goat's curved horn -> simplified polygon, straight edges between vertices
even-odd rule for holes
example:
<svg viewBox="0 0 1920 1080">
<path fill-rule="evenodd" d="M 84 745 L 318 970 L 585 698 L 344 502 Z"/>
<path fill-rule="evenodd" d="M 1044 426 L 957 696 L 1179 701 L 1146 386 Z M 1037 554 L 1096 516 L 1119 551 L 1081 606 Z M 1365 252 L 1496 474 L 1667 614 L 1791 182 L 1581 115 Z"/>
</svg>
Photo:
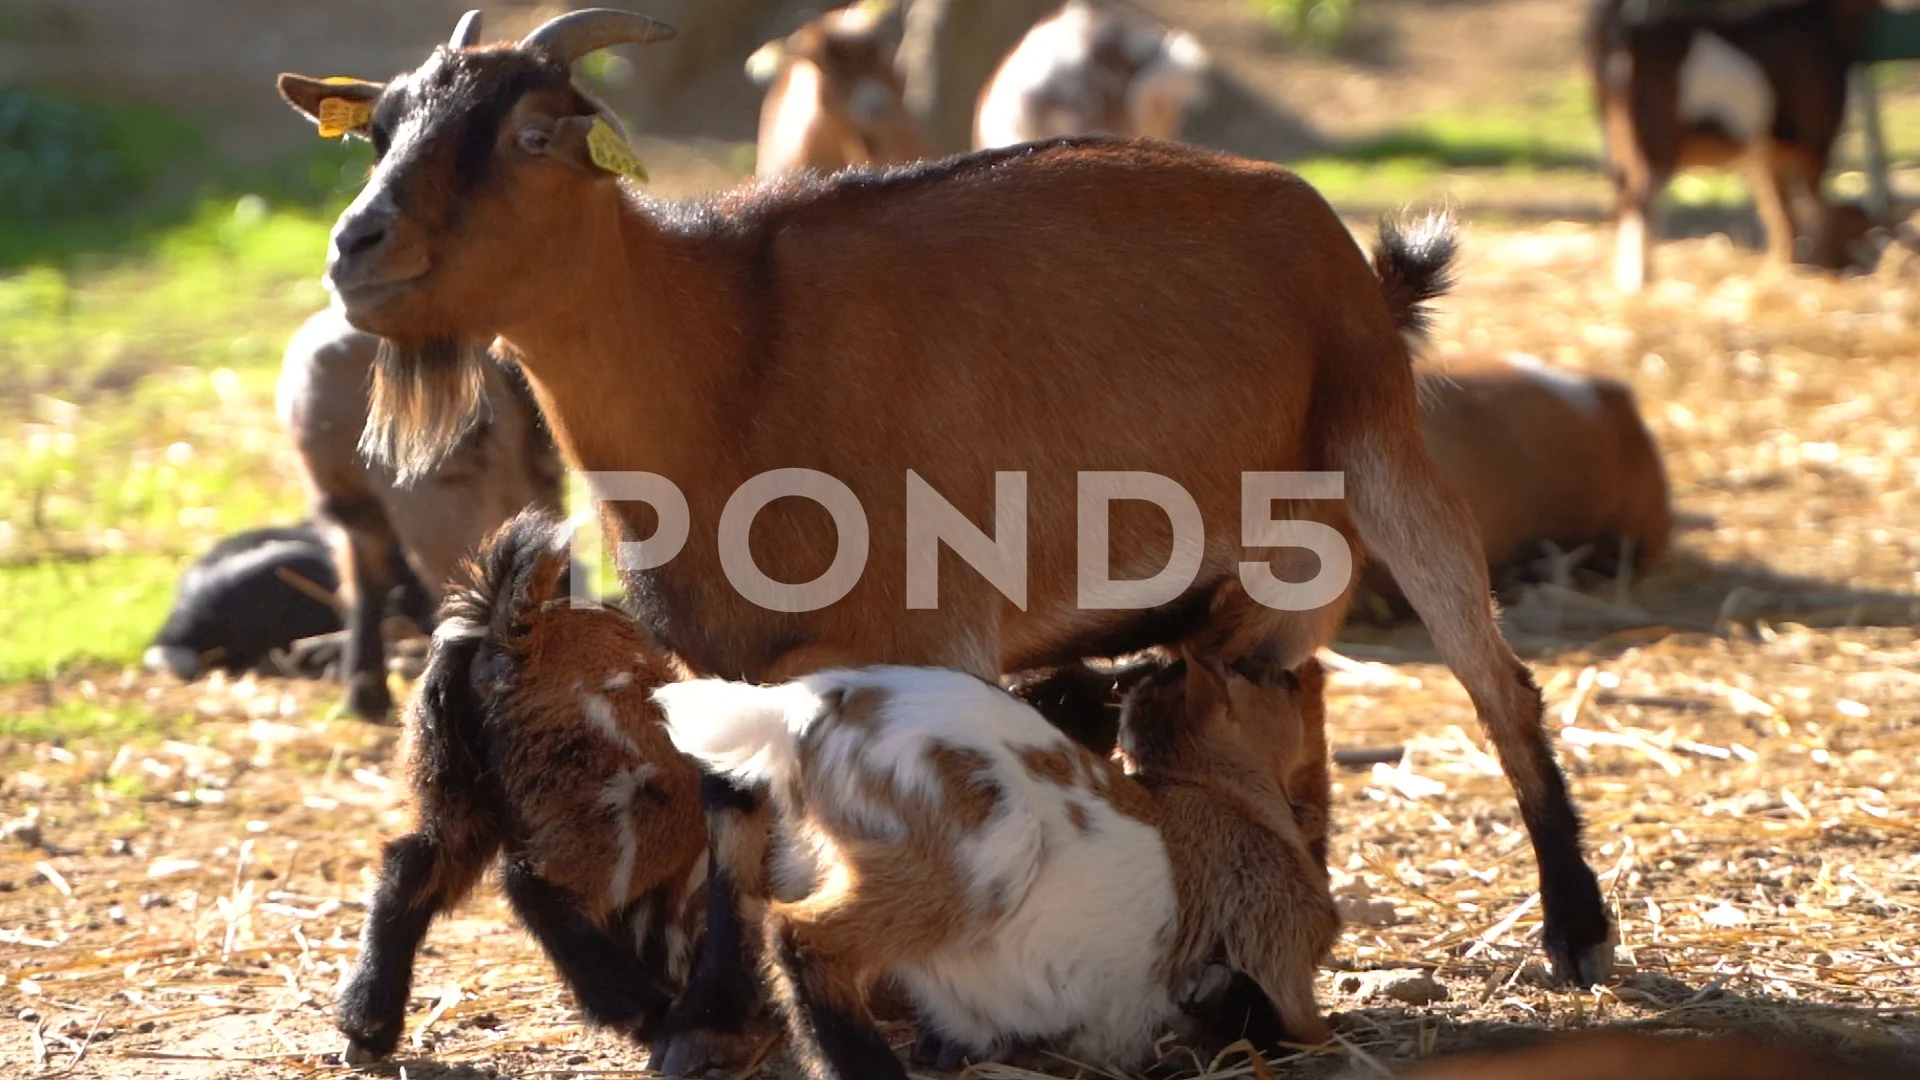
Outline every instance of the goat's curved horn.
<svg viewBox="0 0 1920 1080">
<path fill-rule="evenodd" d="M 597 50 L 620 44 L 649 44 L 669 39 L 678 32 L 671 25 L 636 13 L 604 8 L 594 8 L 575 11 L 555 17 L 534 30 L 519 42 L 521 50 L 545 50 L 567 64 Z"/>
<path fill-rule="evenodd" d="M 469 10 L 461 17 L 454 30 L 449 42 L 449 47 L 457 49 L 470 47 L 479 43 L 479 37 L 481 30 L 481 12 L 477 10 Z"/>
</svg>

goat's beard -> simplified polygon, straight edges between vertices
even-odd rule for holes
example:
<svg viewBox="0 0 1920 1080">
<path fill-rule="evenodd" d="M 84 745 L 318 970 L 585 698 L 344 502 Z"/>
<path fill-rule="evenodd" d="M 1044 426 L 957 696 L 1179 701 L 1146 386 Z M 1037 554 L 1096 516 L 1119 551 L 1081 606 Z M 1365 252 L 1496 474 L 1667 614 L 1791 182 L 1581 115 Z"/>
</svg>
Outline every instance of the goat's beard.
<svg viewBox="0 0 1920 1080">
<path fill-rule="evenodd" d="M 481 348 L 450 339 L 435 339 L 417 344 L 403 344 L 383 339 L 373 366 L 367 420 L 360 439 L 360 453 L 369 460 L 392 469 L 399 484 L 405 487 L 436 468 L 476 425 L 487 404 L 484 393 L 486 359 Z"/>
</svg>

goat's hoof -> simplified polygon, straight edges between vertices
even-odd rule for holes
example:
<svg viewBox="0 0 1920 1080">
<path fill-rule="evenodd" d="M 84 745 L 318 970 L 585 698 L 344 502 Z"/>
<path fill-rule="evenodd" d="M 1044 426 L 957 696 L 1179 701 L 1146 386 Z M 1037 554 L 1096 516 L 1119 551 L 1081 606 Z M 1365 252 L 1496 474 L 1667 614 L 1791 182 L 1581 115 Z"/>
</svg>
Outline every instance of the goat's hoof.
<svg viewBox="0 0 1920 1080">
<path fill-rule="evenodd" d="M 1575 903 L 1547 904 L 1543 939 L 1556 979 L 1576 987 L 1584 988 L 1605 982 L 1613 973 L 1616 932 L 1601 903 L 1596 883 L 1591 897 L 1581 896 Z M 1570 915 L 1568 907 L 1576 909 Z"/>
<path fill-rule="evenodd" d="M 392 706 L 391 696 L 384 679 L 378 676 L 355 677 L 349 685 L 347 696 L 347 707 L 353 715 L 364 720 L 381 721 L 388 717 Z"/>
<path fill-rule="evenodd" d="M 664 1033 L 655 1043 L 647 1064 L 647 1070 L 669 1077 L 685 1077 L 703 1073 L 714 1064 L 716 1039 L 712 1033 L 697 1030 Z"/>
<path fill-rule="evenodd" d="M 1613 975 L 1615 942 L 1611 936 L 1599 943 L 1576 949 L 1563 945 L 1550 949 L 1550 958 L 1554 975 L 1558 980 L 1577 988 L 1586 988 L 1606 982 Z"/>
<path fill-rule="evenodd" d="M 356 1039 L 350 1038 L 346 1047 L 340 1054 L 341 1063 L 350 1066 L 357 1066 L 373 1064 L 385 1059 L 391 1051 L 381 1052 Z"/>
</svg>

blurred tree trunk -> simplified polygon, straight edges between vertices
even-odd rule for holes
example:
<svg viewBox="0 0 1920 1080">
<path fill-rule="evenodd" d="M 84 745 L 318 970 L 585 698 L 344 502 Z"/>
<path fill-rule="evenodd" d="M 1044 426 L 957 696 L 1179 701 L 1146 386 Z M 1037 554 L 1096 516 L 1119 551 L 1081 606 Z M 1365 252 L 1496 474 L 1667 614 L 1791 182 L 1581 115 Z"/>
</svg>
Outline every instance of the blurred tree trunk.
<svg viewBox="0 0 1920 1080">
<path fill-rule="evenodd" d="M 1063 0 L 911 0 L 906 9 L 904 37 L 896 60 L 905 80 L 907 103 L 940 151 L 951 153 L 972 148 L 973 117 L 979 93 L 1002 59 L 1035 23 L 1058 8 Z"/>
</svg>

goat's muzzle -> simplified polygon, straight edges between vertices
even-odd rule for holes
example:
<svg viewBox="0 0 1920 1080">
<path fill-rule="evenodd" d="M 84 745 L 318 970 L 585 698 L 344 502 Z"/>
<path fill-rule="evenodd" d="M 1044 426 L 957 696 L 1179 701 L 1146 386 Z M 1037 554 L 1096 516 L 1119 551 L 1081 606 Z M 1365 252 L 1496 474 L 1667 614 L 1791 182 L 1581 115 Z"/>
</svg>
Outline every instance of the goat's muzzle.
<svg viewBox="0 0 1920 1080">
<path fill-rule="evenodd" d="M 422 253 L 407 253 L 395 241 L 400 216 L 390 205 L 378 202 L 349 208 L 337 222 L 332 234 L 324 283 L 328 289 L 338 295 L 351 320 L 360 325 L 359 318 L 384 294 L 426 275 L 429 263 Z"/>
</svg>

